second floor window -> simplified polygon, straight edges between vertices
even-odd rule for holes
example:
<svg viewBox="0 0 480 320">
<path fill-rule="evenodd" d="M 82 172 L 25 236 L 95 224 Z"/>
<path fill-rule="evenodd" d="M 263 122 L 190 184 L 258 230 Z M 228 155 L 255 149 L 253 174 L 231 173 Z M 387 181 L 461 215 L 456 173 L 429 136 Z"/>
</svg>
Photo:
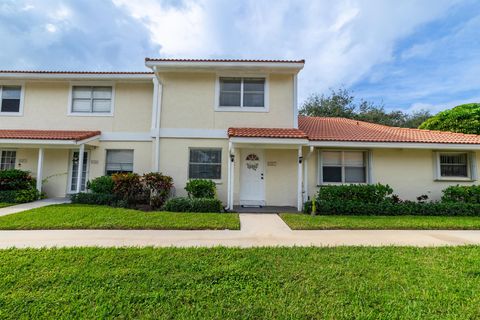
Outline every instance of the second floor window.
<svg viewBox="0 0 480 320">
<path fill-rule="evenodd" d="M 111 113 L 112 107 L 112 87 L 108 86 L 74 86 L 72 89 L 72 113 L 83 113 L 106 114 Z"/>
<path fill-rule="evenodd" d="M 0 113 L 20 113 L 21 88 L 21 86 L 0 86 Z"/>
<path fill-rule="evenodd" d="M 254 107 L 265 107 L 265 78 L 234 78 L 220 77 L 219 82 L 220 86 L 219 107 L 241 107 L 245 108 Z"/>
</svg>

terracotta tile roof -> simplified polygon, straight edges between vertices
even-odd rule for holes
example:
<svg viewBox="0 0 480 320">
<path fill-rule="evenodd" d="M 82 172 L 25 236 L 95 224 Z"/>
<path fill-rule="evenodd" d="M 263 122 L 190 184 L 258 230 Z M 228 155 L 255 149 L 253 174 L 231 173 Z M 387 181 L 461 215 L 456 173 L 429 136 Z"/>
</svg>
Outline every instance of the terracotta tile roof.
<svg viewBox="0 0 480 320">
<path fill-rule="evenodd" d="M 26 74 L 30 73 L 39 74 L 89 74 L 96 75 L 94 74 L 103 75 L 141 75 L 145 74 L 146 75 L 153 74 L 153 72 L 149 72 L 119 71 L 58 71 L 38 70 L 0 70 L 0 73 L 11 73 Z"/>
<path fill-rule="evenodd" d="M 228 128 L 228 137 L 240 137 L 263 138 L 291 138 L 306 139 L 307 135 L 302 131 L 298 129 L 290 128 Z"/>
<path fill-rule="evenodd" d="M 413 129 L 394 127 L 342 118 L 309 117 L 299 116 L 299 128 L 307 134 L 310 140 L 323 141 L 343 141 L 376 142 L 433 143 L 458 144 L 480 144 L 480 135 L 427 130 Z"/>
<path fill-rule="evenodd" d="M 299 60 L 275 60 L 253 59 L 183 59 L 161 58 L 150 58 L 146 57 L 144 61 L 170 62 L 245 62 L 272 63 L 305 63 L 305 59 Z"/>
<path fill-rule="evenodd" d="M 90 138 L 101 134 L 101 131 L 76 131 L 54 130 L 9 130 L 0 130 L 0 139 L 22 139 L 45 140 L 73 140 L 78 141 Z"/>
</svg>

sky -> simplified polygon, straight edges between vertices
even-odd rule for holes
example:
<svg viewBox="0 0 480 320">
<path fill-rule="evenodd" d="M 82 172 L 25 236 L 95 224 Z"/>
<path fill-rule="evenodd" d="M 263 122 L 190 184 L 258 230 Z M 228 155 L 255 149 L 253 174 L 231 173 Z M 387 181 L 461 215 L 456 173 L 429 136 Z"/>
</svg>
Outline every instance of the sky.
<svg viewBox="0 0 480 320">
<path fill-rule="evenodd" d="M 330 89 L 342 87 L 352 90 L 355 97 L 384 105 L 386 109 L 410 111 L 428 109 L 433 113 L 462 103 L 480 102 L 480 0 L 457 1 L 453 0 L 312 0 L 247 0 L 241 1 L 221 0 L 0 0 L 0 70 L 60 70 L 145 71 L 144 57 L 183 58 L 293 59 L 306 59 L 306 64 L 299 76 L 299 93 L 300 103 L 313 93 L 328 93 Z"/>
</svg>

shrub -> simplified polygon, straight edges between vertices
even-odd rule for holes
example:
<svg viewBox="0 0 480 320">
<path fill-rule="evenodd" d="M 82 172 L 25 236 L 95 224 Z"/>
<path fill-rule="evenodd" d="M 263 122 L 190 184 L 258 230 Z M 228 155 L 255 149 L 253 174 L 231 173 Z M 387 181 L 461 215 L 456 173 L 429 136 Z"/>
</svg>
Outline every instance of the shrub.
<svg viewBox="0 0 480 320">
<path fill-rule="evenodd" d="M 0 202 L 11 203 L 22 203 L 31 202 L 39 199 L 40 198 L 40 194 L 37 189 L 33 188 L 29 188 L 31 189 L 15 190 L 8 190 L 0 191 Z"/>
<path fill-rule="evenodd" d="M 466 186 L 461 186 L 457 185 L 448 187 L 442 191 L 443 193 L 441 200 L 446 203 L 454 203 L 458 202 L 463 203 L 467 203 L 480 204 L 480 185 Z"/>
<path fill-rule="evenodd" d="M 179 197 L 170 199 L 164 204 L 163 210 L 167 211 L 176 212 L 212 212 L 216 213 L 219 212 L 223 212 L 223 209 L 221 201 L 217 199 L 199 198 L 195 198 Z"/>
<path fill-rule="evenodd" d="M 382 215 L 389 216 L 412 215 L 443 216 L 480 216 L 480 204 L 456 203 L 430 202 L 417 202 L 407 201 L 399 203 L 395 203 L 388 201 L 384 201 L 380 203 L 364 203 L 356 201 L 317 201 L 317 214 L 326 215 Z M 307 201 L 304 206 L 304 213 L 310 214 L 312 209 L 312 201 Z"/>
<path fill-rule="evenodd" d="M 114 182 L 111 176 L 101 176 L 87 182 L 87 189 L 88 189 L 95 193 L 104 194 L 113 194 L 114 184 Z"/>
<path fill-rule="evenodd" d="M 84 204 L 101 205 L 118 206 L 122 206 L 118 199 L 115 195 L 111 194 L 99 193 L 79 193 L 71 195 L 71 199 L 72 203 Z"/>
<path fill-rule="evenodd" d="M 318 201 L 356 201 L 366 203 L 380 203 L 384 201 L 388 201 L 392 202 L 392 196 L 393 190 L 389 185 L 375 184 L 352 184 L 350 185 L 329 185 L 320 187 L 317 197 Z"/>
<path fill-rule="evenodd" d="M 0 171 L 0 191 L 13 190 L 18 190 L 31 189 L 35 187 L 35 179 L 32 178 L 29 172 L 15 169 L 8 170 L 4 170 Z"/>
<path fill-rule="evenodd" d="M 212 199 L 216 198 L 216 185 L 214 181 L 206 179 L 192 179 L 187 182 L 185 189 L 188 193 L 188 196 L 192 198 L 207 198 Z"/>
<path fill-rule="evenodd" d="M 156 173 L 152 172 L 143 175 L 143 180 L 148 191 L 149 191 L 150 205 L 153 208 L 161 208 L 170 195 L 171 190 L 173 186 L 173 181 L 172 177 L 163 175 L 162 173 Z"/>
<path fill-rule="evenodd" d="M 134 205 L 140 203 L 148 203 L 148 196 L 144 187 L 142 183 L 141 178 L 138 174 L 134 173 L 120 173 L 112 175 L 112 177 L 114 184 L 113 194 L 120 200 L 124 201 L 129 205 Z"/>
</svg>

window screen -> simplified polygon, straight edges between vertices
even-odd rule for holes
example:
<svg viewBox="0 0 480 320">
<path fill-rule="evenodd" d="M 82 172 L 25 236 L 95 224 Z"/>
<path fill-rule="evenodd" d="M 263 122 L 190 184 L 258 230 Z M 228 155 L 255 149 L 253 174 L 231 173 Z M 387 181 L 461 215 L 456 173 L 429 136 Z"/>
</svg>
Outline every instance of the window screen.
<svg viewBox="0 0 480 320">
<path fill-rule="evenodd" d="M 106 161 L 106 174 L 109 175 L 116 173 L 129 173 L 133 172 L 133 150 L 107 150 Z"/>
</svg>

